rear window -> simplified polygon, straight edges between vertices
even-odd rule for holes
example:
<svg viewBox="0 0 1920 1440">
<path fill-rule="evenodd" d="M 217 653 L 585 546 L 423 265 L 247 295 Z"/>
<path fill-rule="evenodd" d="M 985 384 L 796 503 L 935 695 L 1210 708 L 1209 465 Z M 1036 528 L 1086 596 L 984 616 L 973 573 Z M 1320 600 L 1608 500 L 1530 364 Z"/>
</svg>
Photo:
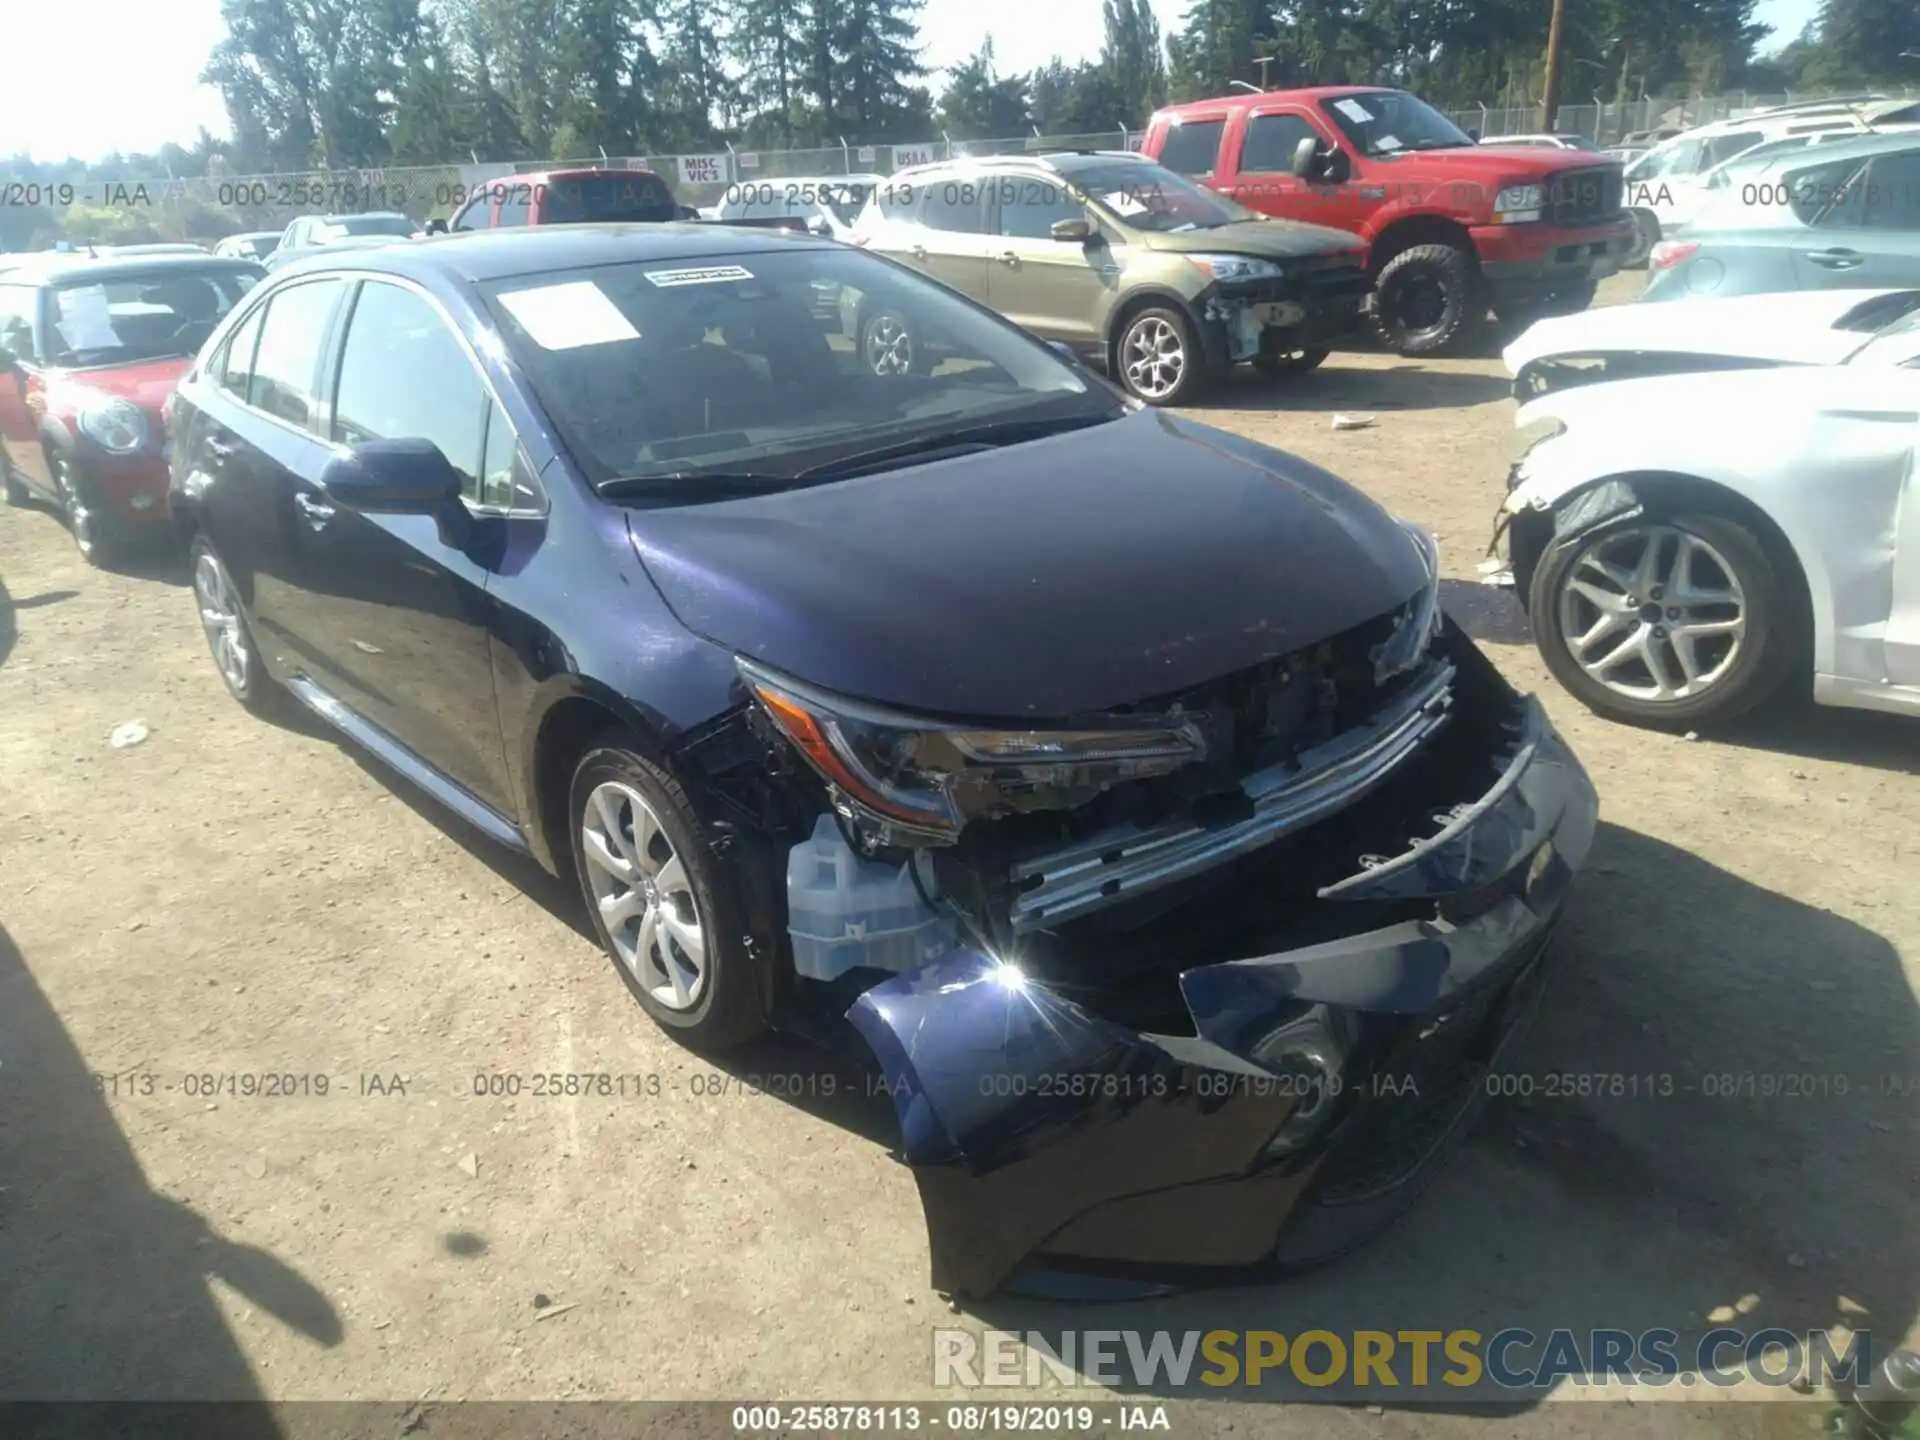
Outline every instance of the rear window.
<svg viewBox="0 0 1920 1440">
<path fill-rule="evenodd" d="M 540 204 L 540 222 L 546 224 L 609 222 L 658 223 L 677 219 L 677 204 L 670 189 L 660 177 L 645 171 L 626 174 L 555 180 L 546 185 Z"/>
<path fill-rule="evenodd" d="M 1225 125 L 1224 118 L 1172 124 L 1167 131 L 1158 159 L 1160 164 L 1177 173 L 1192 176 L 1209 175 L 1214 172 Z"/>
</svg>

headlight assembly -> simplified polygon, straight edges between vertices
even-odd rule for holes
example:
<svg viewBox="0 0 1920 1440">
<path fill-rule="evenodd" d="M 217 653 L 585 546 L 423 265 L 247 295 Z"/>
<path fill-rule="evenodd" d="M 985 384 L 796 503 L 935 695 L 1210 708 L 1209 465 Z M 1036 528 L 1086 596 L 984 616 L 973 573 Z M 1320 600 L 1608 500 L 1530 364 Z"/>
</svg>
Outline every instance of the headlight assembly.
<svg viewBox="0 0 1920 1440">
<path fill-rule="evenodd" d="M 835 799 L 889 831 L 939 844 L 953 843 L 970 819 L 1007 811 L 1075 808 L 1113 784 L 1165 774 L 1205 757 L 1206 745 L 1196 722 L 1177 715 L 1117 719 L 1111 724 L 1072 729 L 986 730 L 901 714 L 824 693 L 740 658 L 735 662 L 762 711 L 835 791 Z"/>
<path fill-rule="evenodd" d="M 1432 642 L 1442 632 L 1443 616 L 1439 595 L 1440 569 L 1436 542 L 1431 532 L 1414 522 L 1399 520 L 1399 524 L 1416 545 L 1426 572 L 1426 583 L 1404 612 L 1392 636 L 1375 649 L 1373 656 L 1376 684 L 1383 684 L 1395 676 L 1413 669 L 1423 661 Z"/>
<path fill-rule="evenodd" d="M 80 409 L 76 418 L 78 427 L 84 435 L 105 450 L 116 455 L 134 453 L 146 444 L 149 429 L 145 413 L 138 407 L 123 399 L 103 398 L 89 402 Z"/>
<path fill-rule="evenodd" d="M 1226 254 L 1190 254 L 1183 257 L 1216 280 L 1231 281 L 1283 278 L 1284 273 L 1282 266 L 1275 262 L 1257 257 Z"/>
<path fill-rule="evenodd" d="M 1506 187 L 1499 191 L 1494 200 L 1492 219 L 1496 224 L 1537 222 L 1543 217 L 1546 201 L 1545 187 L 1539 184 L 1520 184 Z"/>
</svg>

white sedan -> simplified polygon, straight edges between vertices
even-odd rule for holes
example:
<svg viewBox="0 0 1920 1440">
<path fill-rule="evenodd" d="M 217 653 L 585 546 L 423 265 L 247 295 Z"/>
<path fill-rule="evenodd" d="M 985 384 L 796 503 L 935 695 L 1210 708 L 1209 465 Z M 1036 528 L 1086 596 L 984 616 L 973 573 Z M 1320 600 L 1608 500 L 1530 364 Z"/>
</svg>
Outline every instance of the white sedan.
<svg viewBox="0 0 1920 1440">
<path fill-rule="evenodd" d="M 1541 653 L 1559 681 L 1597 712 L 1628 722 L 1684 728 L 1734 718 L 1797 678 L 1823 703 L 1920 715 L 1920 290 L 1797 294 L 1609 308 L 1537 323 L 1505 352 L 1521 406 L 1516 425 L 1536 438 L 1512 472 L 1499 523 Z"/>
</svg>

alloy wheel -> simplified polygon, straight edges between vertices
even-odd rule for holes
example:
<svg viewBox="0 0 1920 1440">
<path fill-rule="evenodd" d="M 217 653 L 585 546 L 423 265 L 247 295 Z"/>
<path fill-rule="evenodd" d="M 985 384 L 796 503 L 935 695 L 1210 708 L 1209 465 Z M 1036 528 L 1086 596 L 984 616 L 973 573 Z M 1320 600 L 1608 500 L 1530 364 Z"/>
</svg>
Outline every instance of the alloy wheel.
<svg viewBox="0 0 1920 1440">
<path fill-rule="evenodd" d="M 1184 341 L 1173 325 L 1162 317 L 1150 315 L 1135 323 L 1128 331 L 1122 346 L 1122 365 L 1129 387 L 1142 397 L 1151 400 L 1163 400 L 1178 389 L 1185 374 L 1188 361 Z"/>
<path fill-rule="evenodd" d="M 910 374 L 914 359 L 913 339 L 903 318 L 892 312 L 885 312 L 873 319 L 867 327 L 865 346 L 866 358 L 870 371 L 877 375 L 894 376 Z"/>
<path fill-rule="evenodd" d="M 1696 698 L 1723 681 L 1741 657 L 1747 634 L 1748 604 L 1739 576 L 1721 552 L 1699 536 L 1672 525 L 1647 525 L 1601 537 L 1574 559 L 1559 590 L 1556 621 L 1570 656 L 1588 677 L 1614 694 L 1640 702 L 1672 702 Z"/>
<path fill-rule="evenodd" d="M 72 539 L 82 556 L 91 560 L 95 556 L 96 544 L 93 517 L 78 490 L 69 480 L 66 465 L 59 458 L 49 457 L 49 466 L 54 487 L 60 498 Z"/>
<path fill-rule="evenodd" d="M 240 609 L 231 581 L 217 557 L 204 548 L 195 558 L 193 585 L 203 628 L 215 662 L 230 690 L 237 695 L 245 695 L 250 674 L 250 657 Z"/>
<path fill-rule="evenodd" d="M 588 797 L 582 818 L 582 837 L 590 890 L 618 958 L 642 988 L 663 1008 L 678 1011 L 692 1010 L 704 996 L 708 974 L 706 933 L 688 872 L 655 811 L 633 787 L 612 780 L 597 786 Z"/>
</svg>

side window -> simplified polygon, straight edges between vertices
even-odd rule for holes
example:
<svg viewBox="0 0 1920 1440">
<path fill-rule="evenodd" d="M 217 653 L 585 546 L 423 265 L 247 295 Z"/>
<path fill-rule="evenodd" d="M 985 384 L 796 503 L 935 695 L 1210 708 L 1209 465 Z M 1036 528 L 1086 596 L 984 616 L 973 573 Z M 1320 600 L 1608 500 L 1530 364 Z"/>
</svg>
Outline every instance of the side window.
<svg viewBox="0 0 1920 1440">
<path fill-rule="evenodd" d="M 1869 229 L 1920 232 L 1920 149 L 1878 156 L 1870 163 L 1866 175 L 1860 224 Z"/>
<path fill-rule="evenodd" d="M 1009 177 L 998 182 L 994 187 L 999 199 L 999 234 L 1009 237 L 1050 240 L 1053 223 L 1066 220 L 1087 219 L 1085 205 L 1058 181 Z"/>
<path fill-rule="evenodd" d="M 336 393 L 333 439 L 346 445 L 374 439 L 424 439 L 435 443 L 462 477 L 462 494 L 478 502 L 489 398 L 469 356 L 438 311 L 416 292 L 395 285 L 370 281 L 363 286 L 349 322 Z"/>
<path fill-rule="evenodd" d="M 472 231 L 486 228 L 490 201 L 483 191 L 458 211 L 449 226 L 450 231 Z"/>
<path fill-rule="evenodd" d="M 1766 137 L 1759 131 L 1733 133 L 1712 138 L 1706 142 L 1700 164 L 1701 169 L 1707 169 L 1743 153 L 1762 143 Z"/>
<path fill-rule="evenodd" d="M 0 344 L 21 360 L 32 361 L 37 357 L 34 336 L 34 317 L 40 293 L 35 286 L 0 286 Z"/>
<path fill-rule="evenodd" d="M 1311 138 L 1318 144 L 1323 143 L 1319 132 L 1303 117 L 1293 114 L 1270 114 L 1252 116 L 1245 138 L 1240 166 L 1241 172 L 1284 174 L 1290 172 L 1294 153 L 1301 140 Z"/>
<path fill-rule="evenodd" d="M 479 495 L 480 503 L 489 507 L 523 509 L 539 507 L 544 499 L 537 483 L 519 468 L 519 450 L 517 438 L 502 407 L 490 403 L 483 452 L 483 467 Z"/>
<path fill-rule="evenodd" d="M 1172 125 L 1168 130 L 1159 159 L 1162 165 L 1178 173 L 1190 176 L 1207 176 L 1214 172 L 1225 125 L 1224 119 L 1210 119 Z"/>
<path fill-rule="evenodd" d="M 524 226 L 528 223 L 529 205 L 533 186 L 520 183 L 508 183 L 500 188 L 498 214 L 494 223 L 499 227 Z"/>
<path fill-rule="evenodd" d="M 987 185 L 976 179 L 940 181 L 936 179 L 925 186 L 925 201 L 920 215 L 921 223 L 932 229 L 954 233 L 981 234 L 984 230 L 984 201 Z"/>
<path fill-rule="evenodd" d="M 286 288 L 270 298 L 256 351 L 249 392 L 250 404 L 287 422 L 317 432 L 320 409 L 317 383 L 320 355 L 333 309 L 344 288 L 341 281 L 322 280 Z"/>
<path fill-rule="evenodd" d="M 1864 211 L 1864 168 L 1860 160 L 1840 160 L 1804 167 L 1786 177 L 1785 186 L 1788 201 L 1797 217 L 1805 224 L 1836 228 L 1856 227 L 1861 224 Z"/>
<path fill-rule="evenodd" d="M 218 386 L 243 401 L 247 398 L 255 366 L 255 354 L 266 307 L 258 307 L 237 326 L 223 350 L 217 380 Z"/>
</svg>

